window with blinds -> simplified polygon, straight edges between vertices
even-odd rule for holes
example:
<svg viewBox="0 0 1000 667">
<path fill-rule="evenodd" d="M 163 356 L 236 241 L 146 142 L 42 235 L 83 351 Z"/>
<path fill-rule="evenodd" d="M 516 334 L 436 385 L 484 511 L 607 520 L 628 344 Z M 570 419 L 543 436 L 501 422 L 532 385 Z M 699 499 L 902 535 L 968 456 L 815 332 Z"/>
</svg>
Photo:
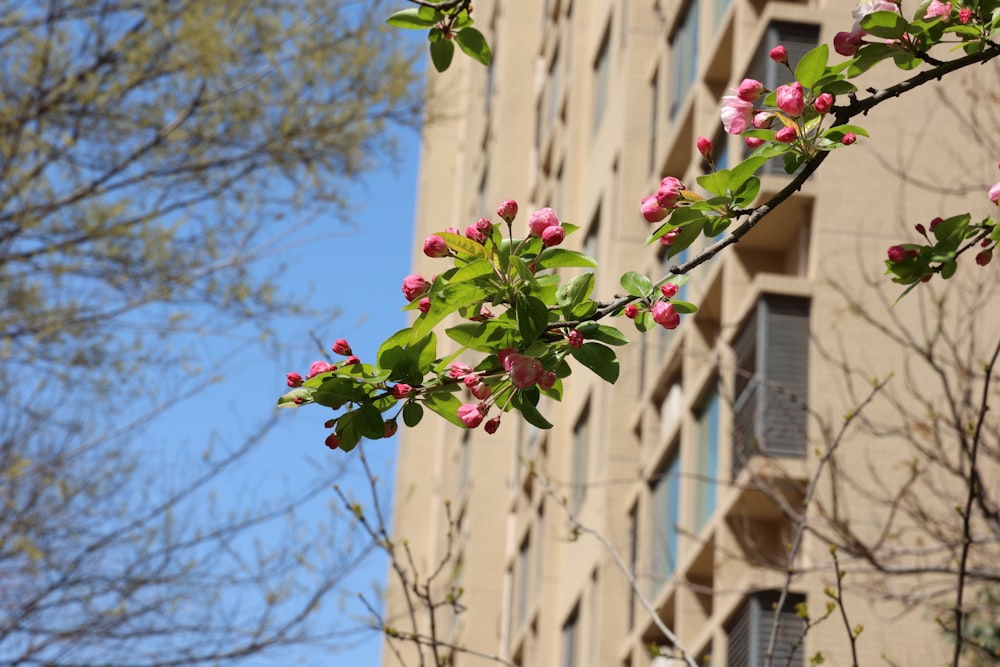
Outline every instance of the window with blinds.
<svg viewBox="0 0 1000 667">
<path fill-rule="evenodd" d="M 743 667 L 765 667 L 765 657 L 776 617 L 775 611 L 781 591 L 759 591 L 750 595 L 726 627 L 727 637 L 727 665 Z M 772 664 L 800 667 L 805 664 L 803 647 L 801 641 L 805 622 L 797 615 L 796 606 L 806 601 L 803 595 L 789 593 L 778 616 L 780 620 L 774 650 Z"/>
</svg>

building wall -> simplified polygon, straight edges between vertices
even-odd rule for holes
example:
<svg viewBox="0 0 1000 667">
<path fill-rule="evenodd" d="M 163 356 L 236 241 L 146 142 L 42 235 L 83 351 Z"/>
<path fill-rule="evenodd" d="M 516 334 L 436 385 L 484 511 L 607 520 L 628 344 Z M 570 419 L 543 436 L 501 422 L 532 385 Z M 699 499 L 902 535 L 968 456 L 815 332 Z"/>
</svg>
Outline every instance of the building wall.
<svg viewBox="0 0 1000 667">
<path fill-rule="evenodd" d="M 822 452 L 862 396 L 830 350 L 882 379 L 908 363 L 903 351 L 850 317 L 845 295 L 873 304 L 894 299 L 899 290 L 879 274 L 886 247 L 904 238 L 914 217 L 925 224 L 942 206 L 967 207 L 899 181 L 894 167 L 939 174 L 968 169 L 960 157 L 927 140 L 929 122 L 943 113 L 939 87 L 927 86 L 904 102 L 921 114 L 902 114 L 900 105 L 886 105 L 862 121 L 874 140 L 833 154 L 815 177 L 740 243 L 691 273 L 684 297 L 701 307 L 675 331 L 627 332 L 635 342 L 620 353 L 621 378 L 611 387 L 579 368 L 566 384 L 564 402 L 539 406 L 555 428 L 543 433 L 507 414 L 497 435 L 462 431 L 433 418 L 401 436 L 393 534 L 407 541 L 424 575 L 449 556 L 439 583 L 464 588 L 458 620 L 442 613 L 445 640 L 528 667 L 558 665 L 653 665 L 649 647 L 669 644 L 632 596 L 630 586 L 605 544 L 571 531 L 567 511 L 611 541 L 662 619 L 687 648 L 725 667 L 728 636 L 754 592 L 783 587 L 793 520 Z M 511 196 L 520 203 L 519 226 L 536 207 L 549 206 L 582 229 L 567 242 L 592 252 L 600 262 L 595 296 L 611 297 L 623 272 L 636 269 L 658 279 L 669 265 L 658 244 L 643 244 L 650 229 L 638 213 L 638 201 L 669 174 L 692 184 L 706 168 L 694 145 L 699 134 L 715 140 L 717 158 L 735 164 L 743 149 L 740 139 L 721 134 L 718 99 L 752 70 L 755 54 L 771 47 L 775 22 L 816 27 L 821 43 L 851 26 L 850 8 L 836 2 L 748 0 L 507 0 L 480 0 L 474 14 L 495 51 L 492 72 L 459 55 L 448 73 L 428 77 L 429 111 L 424 136 L 415 242 L 450 225 L 462 229 Z M 741 370 L 735 349 L 750 317 L 767 301 L 806 305 L 808 316 L 775 321 L 755 343 L 765 351 L 802 321 L 806 338 L 801 361 L 779 355 L 774 363 L 800 364 L 804 396 L 789 396 L 790 386 L 773 387 L 759 408 L 774 427 L 786 418 L 799 456 L 733 461 Z M 865 626 L 860 664 L 876 664 L 884 653 L 898 664 L 929 664 L 951 651 L 928 611 L 895 601 L 873 602 L 859 574 L 846 600 L 852 623 Z M 860 485 L 903 485 L 911 450 L 895 442 L 853 436 L 838 442 L 840 469 Z M 797 560 L 793 593 L 803 595 L 813 617 L 822 615 L 833 572 L 826 541 L 808 532 Z M 862 494 L 842 494 L 834 481 L 821 481 L 812 511 L 818 523 L 835 504 L 861 534 L 877 535 L 888 510 Z M 831 664 L 848 664 L 844 626 L 831 619 L 809 630 L 804 655 L 823 652 Z M 905 322 L 923 318 L 924 297 L 912 297 L 888 311 Z M 387 598 L 388 617 L 401 620 L 407 610 L 398 581 L 391 576 Z M 762 197 L 783 188 L 787 175 L 764 174 Z M 455 652 L 451 665 L 489 664 L 486 658 Z M 418 252 L 413 271 L 431 275 L 436 266 Z M 872 72 L 863 85 L 881 85 L 896 74 Z M 416 664 L 413 645 L 402 645 L 403 664 Z M 753 445 L 776 450 L 780 435 Z M 869 408 L 891 418 L 891 404 Z M 393 652 L 385 650 L 385 665 L 399 664 Z M 456 528 L 447 539 L 448 510 Z"/>
</svg>

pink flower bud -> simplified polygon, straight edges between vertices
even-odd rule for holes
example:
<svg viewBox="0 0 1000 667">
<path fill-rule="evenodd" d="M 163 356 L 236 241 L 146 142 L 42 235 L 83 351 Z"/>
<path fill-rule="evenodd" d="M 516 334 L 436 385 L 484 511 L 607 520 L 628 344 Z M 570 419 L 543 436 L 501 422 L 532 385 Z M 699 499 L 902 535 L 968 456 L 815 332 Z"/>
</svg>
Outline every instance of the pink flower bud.
<svg viewBox="0 0 1000 667">
<path fill-rule="evenodd" d="M 565 230 L 560 226 L 551 226 L 542 231 L 541 237 L 545 247 L 550 247 L 558 245 L 562 243 L 565 237 Z"/>
<path fill-rule="evenodd" d="M 668 299 L 674 297 L 678 293 L 679 289 L 677 284 L 668 282 L 662 285 L 660 289 L 664 297 Z"/>
<path fill-rule="evenodd" d="M 329 419 L 324 422 L 324 428 L 330 429 L 335 427 L 337 422 L 337 418 L 331 418 L 333 419 Z"/>
<path fill-rule="evenodd" d="M 839 54 L 846 57 L 852 57 L 857 51 L 863 40 L 864 32 L 860 31 L 857 33 L 839 32 L 835 35 L 833 40 L 834 50 Z"/>
<path fill-rule="evenodd" d="M 429 311 L 431 307 L 431 303 L 428 297 L 422 297 L 418 304 L 418 309 L 421 313 L 425 314 Z"/>
<path fill-rule="evenodd" d="M 485 423 L 484 427 L 485 433 L 492 435 L 498 430 L 500 423 L 501 418 L 498 416 L 493 418 L 492 418 Z"/>
<path fill-rule="evenodd" d="M 345 356 L 353 354 L 352 350 L 348 342 L 344 339 L 337 339 L 332 347 L 332 351 L 337 354 L 343 355 Z"/>
<path fill-rule="evenodd" d="M 778 63 L 788 65 L 788 55 L 787 50 L 783 45 L 778 45 L 771 49 L 769 53 L 770 59 Z"/>
<path fill-rule="evenodd" d="M 898 263 L 904 261 L 907 257 L 906 249 L 900 245 L 892 245 L 887 250 L 887 255 L 889 260 L 894 263 Z"/>
<path fill-rule="evenodd" d="M 831 108 L 833 101 L 833 96 L 829 93 L 823 93 L 814 100 L 813 106 L 816 112 L 820 114 L 824 114 Z"/>
<path fill-rule="evenodd" d="M 790 85 L 779 86 L 776 92 L 776 106 L 790 116 L 795 117 L 800 116 L 804 110 L 804 101 L 802 85 L 797 82 Z"/>
<path fill-rule="evenodd" d="M 393 419 L 389 419 L 384 422 L 384 428 L 383 437 L 387 438 L 391 437 L 397 433 L 398 427 L 397 421 Z"/>
<path fill-rule="evenodd" d="M 936 217 L 930 221 L 929 226 L 929 231 L 933 233 L 938 224 L 942 223 L 944 219 L 940 217 Z"/>
<path fill-rule="evenodd" d="M 397 383 L 391 388 L 392 395 L 395 399 L 400 400 L 407 398 L 412 393 L 412 388 L 410 385 L 403 383 Z"/>
<path fill-rule="evenodd" d="M 761 138 L 748 136 L 744 138 L 745 143 L 749 148 L 754 149 L 764 144 L 765 140 Z"/>
<path fill-rule="evenodd" d="M 545 390 L 551 389 L 554 385 L 557 379 L 556 373 L 552 370 L 547 370 L 540 375 L 537 381 L 539 388 Z"/>
<path fill-rule="evenodd" d="M 450 367 L 448 374 L 450 378 L 457 379 L 465 377 L 467 375 L 472 373 L 472 368 L 466 364 L 459 362 L 453 362 Z"/>
<path fill-rule="evenodd" d="M 937 17 L 940 17 L 943 23 L 950 22 L 952 6 L 952 3 L 944 3 L 939 0 L 931 0 L 925 14 L 924 19 L 929 19 Z"/>
<path fill-rule="evenodd" d="M 450 233 L 456 235 L 461 235 L 461 231 L 456 228 L 452 227 L 449 227 L 444 230 L 446 233 Z"/>
<path fill-rule="evenodd" d="M 298 405 L 302 405 L 305 401 L 302 397 L 297 397 L 293 399 L 294 404 Z"/>
<path fill-rule="evenodd" d="M 679 237 L 681 233 L 681 229 L 679 227 L 678 229 L 674 229 L 667 232 L 662 236 L 660 237 L 659 241 L 662 245 L 669 246 L 673 244 L 675 240 Z"/>
<path fill-rule="evenodd" d="M 626 316 L 630 319 L 634 319 L 638 316 L 639 310 L 637 306 L 633 303 L 629 303 L 631 304 L 626 305 L 624 312 Z"/>
<path fill-rule="evenodd" d="M 567 336 L 570 347 L 576 349 L 580 348 L 583 344 L 584 340 L 582 335 L 580 331 L 574 329 L 569 331 Z"/>
<path fill-rule="evenodd" d="M 519 389 L 524 389 L 534 385 L 542 373 L 544 369 L 540 361 L 534 358 L 516 353 L 512 353 L 506 358 L 510 365 L 509 373 L 512 384 Z"/>
<path fill-rule="evenodd" d="M 469 318 L 471 321 L 482 322 L 492 318 L 494 316 L 492 311 L 484 305 L 482 305 L 478 314 Z"/>
<path fill-rule="evenodd" d="M 659 300 L 653 307 L 652 314 L 654 321 L 667 329 L 674 329 L 680 324 L 680 316 L 673 305 Z"/>
<path fill-rule="evenodd" d="M 753 116 L 754 110 L 753 104 L 736 96 L 723 96 L 722 101 L 721 118 L 723 125 L 725 131 L 730 134 L 738 135 L 745 131 L 749 125 Z"/>
<path fill-rule="evenodd" d="M 684 184 L 678 179 L 672 176 L 668 176 L 661 181 L 661 184 L 655 195 L 658 204 L 662 207 L 667 209 L 671 209 L 676 207 L 678 200 L 682 198 L 682 192 L 685 188 Z"/>
<path fill-rule="evenodd" d="M 435 235 L 431 235 L 425 239 L 423 246 L 423 251 L 426 256 L 433 258 L 447 257 L 450 253 L 446 242 L 442 237 Z"/>
<path fill-rule="evenodd" d="M 915 226 L 915 230 L 920 234 L 922 235 L 926 235 L 926 229 L 923 224 L 917 223 Z"/>
<path fill-rule="evenodd" d="M 360 363 L 360 359 L 356 356 L 352 355 L 347 357 L 344 361 L 344 365 L 355 365 Z"/>
<path fill-rule="evenodd" d="M 339 448 L 340 444 L 340 438 L 336 433 L 332 433 L 326 437 L 325 442 L 326 447 L 332 450 Z"/>
<path fill-rule="evenodd" d="M 846 146 L 854 144 L 858 140 L 855 134 L 851 132 L 846 132 L 842 138 L 841 143 Z"/>
<path fill-rule="evenodd" d="M 299 373 L 295 372 L 290 372 L 286 374 L 286 381 L 288 386 L 293 388 L 301 386 L 303 382 L 303 378 Z"/>
<path fill-rule="evenodd" d="M 660 206 L 655 196 L 647 196 L 642 199 L 641 206 L 641 211 L 644 218 L 651 223 L 657 223 L 663 220 L 669 214 L 669 210 Z"/>
<path fill-rule="evenodd" d="M 530 235 L 540 237 L 546 228 L 559 225 L 559 220 L 554 211 L 550 208 L 546 207 L 538 210 L 533 213 L 530 218 L 528 224 Z"/>
<path fill-rule="evenodd" d="M 510 370 L 510 355 L 517 353 L 516 348 L 508 347 L 500 350 L 497 354 L 499 362 L 506 372 Z"/>
<path fill-rule="evenodd" d="M 771 125 L 774 118 L 774 114 L 770 112 L 759 112 L 754 115 L 752 123 L 755 128 L 760 129 L 768 129 Z"/>
<path fill-rule="evenodd" d="M 518 211 L 518 205 L 516 201 L 512 199 L 506 199 L 497 207 L 497 214 L 508 223 L 511 223 L 516 216 Z"/>
<path fill-rule="evenodd" d="M 973 16 L 972 10 L 968 8 L 962 8 L 959 12 L 958 19 L 960 23 L 964 24 L 968 24 L 971 20 Z"/>
<path fill-rule="evenodd" d="M 480 382 L 479 376 L 475 374 L 468 374 L 463 377 L 463 384 L 470 389 Z"/>
<path fill-rule="evenodd" d="M 330 364 L 325 361 L 319 360 L 313 362 L 310 366 L 310 368 L 306 378 L 311 378 L 315 376 L 329 371 L 331 368 Z"/>
<path fill-rule="evenodd" d="M 472 429 L 477 427 L 482 421 L 484 417 L 483 407 L 480 404 L 464 404 L 458 408 L 457 413 L 460 420 L 467 428 Z"/>
<path fill-rule="evenodd" d="M 976 255 L 975 259 L 976 263 L 980 266 L 985 266 L 989 264 L 992 259 L 992 250 L 983 250 Z"/>
<path fill-rule="evenodd" d="M 476 228 L 484 235 L 488 236 L 492 233 L 493 225 L 489 219 L 484 217 L 479 219 L 475 224 Z"/>
<path fill-rule="evenodd" d="M 485 244 L 487 237 L 479 228 L 476 223 L 473 223 L 468 226 L 465 231 L 465 236 L 474 241 L 481 244 Z"/>
<path fill-rule="evenodd" d="M 790 143 L 794 141 L 798 135 L 795 127 L 784 126 L 775 133 L 775 140 L 782 143 Z"/>
<path fill-rule="evenodd" d="M 711 140 L 703 136 L 699 136 L 696 140 L 696 146 L 699 153 L 705 158 L 710 158 L 713 151 L 713 146 Z"/>
<path fill-rule="evenodd" d="M 425 280 L 422 276 L 415 274 L 411 274 L 404 279 L 402 287 L 402 291 L 407 301 L 412 301 L 427 292 L 430 287 L 430 283 Z"/>
<path fill-rule="evenodd" d="M 736 92 L 739 98 L 748 102 L 755 102 L 764 92 L 764 87 L 762 83 L 756 80 L 747 78 L 741 82 Z"/>
<path fill-rule="evenodd" d="M 471 389 L 471 393 L 479 400 L 484 400 L 490 396 L 492 392 L 492 388 L 488 385 L 478 381 Z"/>
<path fill-rule="evenodd" d="M 991 187 L 988 193 L 989 198 L 992 203 L 996 204 L 1000 203 L 1000 181 Z"/>
</svg>

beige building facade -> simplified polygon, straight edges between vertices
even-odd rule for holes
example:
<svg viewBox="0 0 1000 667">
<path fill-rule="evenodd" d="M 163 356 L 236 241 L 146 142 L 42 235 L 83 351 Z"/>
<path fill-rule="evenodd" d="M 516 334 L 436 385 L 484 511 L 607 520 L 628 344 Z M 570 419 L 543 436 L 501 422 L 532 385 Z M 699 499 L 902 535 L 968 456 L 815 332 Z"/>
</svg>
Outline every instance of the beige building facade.
<svg viewBox="0 0 1000 667">
<path fill-rule="evenodd" d="M 796 605 L 805 604 L 812 621 L 822 617 L 836 583 L 829 543 L 884 544 L 886 532 L 904 548 L 922 543 L 915 521 L 889 517 L 914 455 L 900 437 L 840 428 L 864 401 L 873 381 L 908 372 L 911 351 L 887 335 L 876 335 L 851 304 L 856 299 L 906 330 L 928 320 L 928 297 L 917 294 L 891 306 L 900 289 L 881 275 L 886 247 L 912 237 L 912 225 L 957 207 L 982 206 L 981 193 L 958 202 L 920 187 L 921 179 L 954 172 L 985 183 L 997 156 L 972 157 L 925 141 L 929 127 L 948 112 L 939 89 L 927 88 L 860 120 L 873 138 L 833 154 L 811 180 L 742 241 L 692 272 L 683 297 L 701 307 L 673 332 L 658 329 L 640 336 L 624 317 L 617 322 L 635 342 L 620 351 L 621 377 L 612 387 L 579 367 L 567 381 L 563 402 L 539 406 L 555 427 L 541 432 L 506 414 L 497 434 L 463 430 L 429 417 L 400 439 L 393 521 L 396 540 L 406 540 L 420 579 L 444 564 L 433 584 L 440 593 L 462 589 L 458 603 L 439 608 L 433 631 L 442 642 L 472 651 L 444 650 L 450 665 L 514 664 L 523 667 L 664 667 L 676 649 L 635 594 L 629 577 L 682 647 L 712 667 L 763 667 L 776 605 L 790 567 L 795 571 L 784 602 L 774 664 L 803 666 L 819 652 L 833 665 L 851 665 L 849 640 L 839 612 L 805 632 Z M 643 243 L 651 228 L 639 215 L 639 201 L 670 174 L 691 185 L 707 168 L 695 147 L 696 136 L 712 138 L 718 167 L 734 165 L 745 150 L 740 138 L 722 134 L 719 99 L 748 75 L 773 89 L 788 77 L 766 54 L 783 43 L 793 59 L 851 25 L 850 5 L 829 0 L 478 0 L 474 15 L 494 50 L 494 65 L 487 69 L 459 55 L 446 75 L 429 74 L 429 121 L 424 131 L 415 242 L 450 225 L 462 229 L 510 197 L 520 202 L 519 227 L 534 208 L 549 206 L 582 229 L 567 241 L 598 259 L 596 298 L 618 294 L 620 274 L 633 269 L 658 280 L 681 257 L 667 260 L 660 245 Z M 943 664 L 952 646 L 935 619 L 935 607 L 906 592 L 950 584 L 927 573 L 896 581 L 882 578 L 863 559 L 844 554 L 844 606 L 851 626 L 865 627 L 857 642 L 858 664 Z M 398 579 L 389 574 L 386 623 L 406 631 L 410 612 Z M 384 665 L 419 664 L 414 643 L 396 641 L 382 652 Z M 762 174 L 762 198 L 781 189 L 790 177 L 769 165 Z M 787 562 L 808 490 L 815 489 L 793 563 Z M 891 401 L 874 402 L 863 409 L 889 424 L 896 414 Z M 441 267 L 418 253 L 413 272 L 432 275 Z M 891 70 L 861 79 L 863 86 L 885 84 L 898 74 Z M 571 516 L 606 540 L 572 529 Z M 898 170 L 912 165 L 913 180 L 900 180 Z"/>
</svg>

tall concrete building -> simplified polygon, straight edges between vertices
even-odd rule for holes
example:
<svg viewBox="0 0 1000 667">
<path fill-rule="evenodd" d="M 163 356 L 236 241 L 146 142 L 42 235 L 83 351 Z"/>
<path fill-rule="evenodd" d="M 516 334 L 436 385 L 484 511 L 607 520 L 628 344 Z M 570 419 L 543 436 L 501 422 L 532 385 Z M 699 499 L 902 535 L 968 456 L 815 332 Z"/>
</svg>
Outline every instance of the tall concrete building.
<svg viewBox="0 0 1000 667">
<path fill-rule="evenodd" d="M 442 641 L 470 652 L 443 650 L 452 666 L 487 665 L 491 657 L 524 667 L 637 667 L 670 665 L 676 650 L 663 625 L 690 654 L 717 667 L 762 667 L 780 592 L 794 570 L 782 611 L 774 664 L 801 666 L 820 651 L 831 665 L 849 665 L 851 644 L 838 613 L 805 632 L 796 611 L 804 603 L 813 622 L 824 614 L 836 580 L 829 544 L 850 534 L 862 541 L 912 533 L 916 521 L 893 518 L 892 492 L 880 501 L 868 489 L 905 487 L 913 453 L 896 433 L 876 440 L 868 429 L 839 431 L 867 394 L 854 371 L 864 369 L 868 380 L 906 371 L 912 350 L 873 331 L 858 311 L 858 302 L 905 327 L 927 321 L 927 297 L 916 294 L 891 307 L 900 289 L 881 275 L 885 250 L 955 202 L 919 184 L 953 172 L 986 183 L 996 156 L 947 151 L 927 140 L 927 127 L 945 118 L 948 96 L 931 86 L 862 120 L 874 139 L 835 153 L 807 184 L 738 244 L 692 272 L 683 297 L 701 307 L 674 331 L 658 329 L 641 336 L 620 320 L 635 343 L 620 351 L 621 377 L 612 387 L 579 368 L 566 383 L 564 401 L 540 406 L 556 427 L 542 432 L 507 415 L 495 436 L 429 419 L 400 438 L 393 533 L 407 544 L 420 582 L 442 564 L 433 586 L 442 601 L 448 590 L 462 590 L 458 604 L 439 607 L 433 632 Z M 614 296 L 622 273 L 635 269 L 657 280 L 680 258 L 666 259 L 663 246 L 644 244 L 651 227 L 639 216 L 639 201 L 670 174 L 690 184 L 708 168 L 694 146 L 698 135 L 713 139 L 717 166 L 734 165 L 746 150 L 740 138 L 722 134 L 719 99 L 748 75 L 772 89 L 789 78 L 766 54 L 780 42 L 794 62 L 807 50 L 851 26 L 850 4 L 825 0 L 477 0 L 474 15 L 493 48 L 494 64 L 487 69 L 458 54 L 450 72 L 428 76 L 428 122 L 424 131 L 413 271 L 433 275 L 441 266 L 418 253 L 423 237 L 450 226 L 462 229 L 510 197 L 521 203 L 520 227 L 532 210 L 546 205 L 582 229 L 567 241 L 599 260 L 595 296 Z M 952 650 L 932 608 L 907 600 L 905 590 L 943 582 L 921 574 L 897 584 L 845 554 L 844 605 L 851 625 L 866 628 L 857 642 L 859 664 L 939 664 Z M 406 632 L 410 606 L 398 579 L 389 575 L 386 622 Z M 415 643 L 393 641 L 383 664 L 418 664 Z M 777 164 L 763 169 L 761 201 L 790 180 Z M 810 527 L 788 563 L 808 489 L 816 490 L 806 513 Z M 863 413 L 893 421 L 893 401 L 874 402 Z M 891 83 L 895 70 L 861 79 L 864 86 Z M 413 603 L 424 633 L 432 632 L 420 604 Z M 571 516 L 604 539 L 572 529 Z M 836 458 L 822 459 L 836 445 Z"/>
</svg>

